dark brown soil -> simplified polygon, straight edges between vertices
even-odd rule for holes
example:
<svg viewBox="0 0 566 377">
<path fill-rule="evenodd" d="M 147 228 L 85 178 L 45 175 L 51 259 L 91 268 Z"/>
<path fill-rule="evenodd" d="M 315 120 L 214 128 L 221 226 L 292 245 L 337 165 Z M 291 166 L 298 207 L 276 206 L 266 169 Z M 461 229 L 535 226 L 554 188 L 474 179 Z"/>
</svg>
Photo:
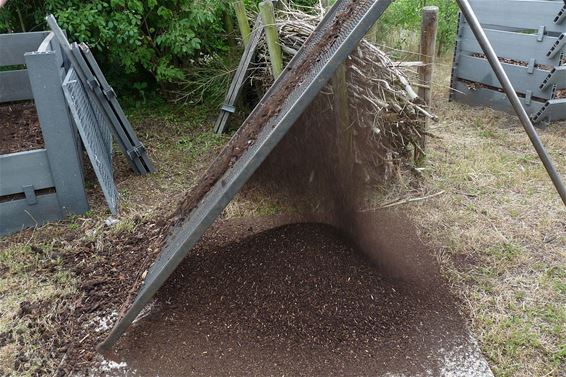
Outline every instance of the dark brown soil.
<svg viewBox="0 0 566 377">
<path fill-rule="evenodd" d="M 282 216 L 265 218 L 219 221 L 211 228 L 157 295 L 157 309 L 134 326 L 119 343 L 117 357 L 125 360 L 142 375 L 176 376 L 181 375 L 265 375 L 286 373 L 294 375 L 365 374 L 382 371 L 434 370 L 436 364 L 430 353 L 459 341 L 465 335 L 465 324 L 440 276 L 433 257 L 420 243 L 408 221 L 394 214 L 383 212 L 360 217 L 356 232 L 372 233 L 357 239 L 355 246 L 345 233 L 327 225 L 307 224 L 280 226 L 309 218 L 305 216 Z M 103 318 L 113 319 L 130 292 L 131 281 L 144 271 L 147 260 L 155 258 L 164 229 L 159 222 L 140 222 L 136 227 L 136 236 L 107 233 L 110 247 L 101 248 L 86 239 L 70 252 L 61 252 L 57 243 L 49 252 L 33 246 L 46 265 L 34 272 L 43 276 L 69 270 L 82 282 L 78 292 L 54 301 L 22 302 L 18 316 L 27 320 L 37 343 L 35 359 L 54 360 L 59 367 L 55 373 L 46 365 L 38 373 L 61 376 L 92 371 L 99 359 L 94 348 L 106 335 L 107 330 L 99 328 Z M 20 343 L 26 341 L 14 332 L 0 334 L 0 343 Z M 24 372 L 30 356 L 23 353 L 16 360 L 16 370 Z"/>
<path fill-rule="evenodd" d="M 228 244 L 224 241 L 233 237 L 225 233 L 216 238 L 207 238 L 190 254 L 157 296 L 156 307 L 150 315 L 136 323 L 117 346 L 117 358 L 141 376 L 216 375 L 382 375 L 386 373 L 418 373 L 436 371 L 438 366 L 434 356 L 441 348 L 449 349 L 465 335 L 465 326 L 447 289 L 440 284 L 431 289 L 430 284 L 397 278 L 380 268 L 342 233 L 327 225 L 315 224 L 294 224 L 271 230 Z M 405 236 L 397 238 L 396 248 L 409 247 L 408 252 L 420 260 L 429 256 L 419 242 L 419 250 L 412 249 L 414 237 L 410 229 L 395 228 Z M 438 272 L 431 278 L 438 279 Z"/>
<path fill-rule="evenodd" d="M 33 103 L 15 103 L 11 104 L 0 104 L 0 155 L 29 150 L 43 148 L 44 144 L 40 125 L 35 107 Z"/>
<path fill-rule="evenodd" d="M 159 221 L 147 222 L 138 221 L 136 228 L 136 235 L 107 233 L 106 237 L 111 247 L 100 248 L 92 241 L 77 242 L 71 252 L 61 250 L 66 242 L 53 244 L 53 250 L 46 251 L 36 246 L 31 247 L 32 251 L 38 254 L 38 260 L 42 260 L 44 265 L 30 273 L 45 277 L 62 272 L 68 272 L 81 283 L 77 292 L 57 299 L 32 303 L 25 301 L 21 303 L 18 317 L 28 322 L 31 333 L 38 346 L 30 356 L 22 353 L 18 356 L 14 367 L 19 373 L 27 370 L 30 357 L 44 361 L 35 375 L 48 375 L 65 376 L 78 371 L 88 371 L 93 363 L 96 354 L 95 346 L 101 339 L 95 330 L 97 318 L 104 317 L 113 311 L 117 311 L 125 300 L 131 287 L 131 281 L 144 272 L 143 267 L 155 256 L 157 249 L 152 248 L 162 237 L 163 226 Z M 13 331 L 0 336 L 23 346 L 26 341 Z M 51 360 L 60 363 L 58 369 L 54 372 L 47 363 Z M 68 234 L 69 242 L 80 235 Z"/>
<path fill-rule="evenodd" d="M 15 366 L 16 371 L 23 373 L 28 370 L 30 358 L 43 361 L 36 375 L 49 375 L 62 376 L 89 371 L 96 362 L 95 346 L 107 335 L 105 331 L 96 331 L 99 320 L 119 311 L 131 295 L 137 293 L 133 291 L 132 281 L 139 280 L 147 267 L 157 255 L 166 228 L 162 220 L 144 221 L 137 219 L 135 234 L 106 232 L 105 237 L 108 246 L 101 248 L 93 241 L 74 242 L 83 235 L 68 233 L 66 241 L 53 243 L 53 250 L 46 251 L 36 246 L 31 246 L 32 251 L 38 254 L 38 260 L 43 261 L 41 266 L 30 273 L 43 277 L 51 276 L 62 271 L 70 271 L 73 277 L 81 282 L 78 292 L 51 300 L 32 303 L 25 301 L 21 303 L 18 318 L 27 321 L 38 347 L 34 349 L 33 355 L 19 354 Z M 266 219 L 224 222 L 218 222 L 209 230 L 202 242 L 213 242 L 218 246 L 232 240 L 238 240 L 256 232 L 284 224 L 295 219 L 286 216 Z M 21 351 L 26 350 L 25 344 L 28 340 L 21 337 L 13 330 L 0 334 L 0 347 L 11 342 L 22 346 Z M 72 251 L 61 251 L 67 240 L 75 245 Z M 54 360 L 58 365 L 58 369 L 54 372 L 47 363 Z M 49 238 L 37 241 L 52 244 Z M 7 268 L 0 262 L 0 272 Z"/>
</svg>

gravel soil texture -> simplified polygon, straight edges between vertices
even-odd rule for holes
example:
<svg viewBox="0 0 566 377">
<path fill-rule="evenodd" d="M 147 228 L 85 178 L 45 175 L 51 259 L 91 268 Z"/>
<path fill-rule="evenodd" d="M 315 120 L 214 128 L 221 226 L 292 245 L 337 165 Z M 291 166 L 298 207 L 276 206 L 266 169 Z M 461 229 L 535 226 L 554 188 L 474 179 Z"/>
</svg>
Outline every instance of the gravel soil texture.
<svg viewBox="0 0 566 377">
<path fill-rule="evenodd" d="M 118 369 L 99 373 L 103 375 L 169 376 L 190 375 L 202 376 L 219 375 L 387 375 L 452 375 L 442 373 L 446 368 L 443 352 L 467 345 L 468 340 L 465 322 L 458 312 L 456 303 L 442 282 L 429 283 L 440 276 L 429 276 L 426 283 L 403 279 L 379 266 L 342 233 L 327 224 L 300 223 L 279 227 L 254 234 L 263 227 L 249 226 L 248 237 L 242 237 L 246 232 L 233 233 L 216 230 L 203 239 L 159 292 L 150 311 L 137 321 L 117 345 L 112 364 Z M 410 249 L 409 254 L 425 253 L 421 260 L 430 256 L 407 227 L 395 229 L 401 232 L 397 244 L 384 247 L 412 248 L 420 244 L 419 250 Z M 469 361 L 462 360 L 455 368 L 469 368 L 467 376 L 483 375 L 480 367 L 469 365 Z M 397 218 L 391 217 L 387 222 L 402 226 Z"/>
<path fill-rule="evenodd" d="M 39 121 L 35 107 L 33 103 L 25 102 L 27 103 L 17 103 L 0 105 L 0 155 L 30 150 L 43 148 L 44 144 Z"/>
</svg>

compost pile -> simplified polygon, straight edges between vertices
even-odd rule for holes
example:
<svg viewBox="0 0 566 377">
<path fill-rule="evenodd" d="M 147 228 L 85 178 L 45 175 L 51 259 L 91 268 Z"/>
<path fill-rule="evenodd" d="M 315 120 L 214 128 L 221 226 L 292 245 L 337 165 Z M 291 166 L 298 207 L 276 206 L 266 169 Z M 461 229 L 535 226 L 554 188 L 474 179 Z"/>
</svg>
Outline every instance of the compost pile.
<svg viewBox="0 0 566 377">
<path fill-rule="evenodd" d="M 423 118 L 431 115 L 420 103 L 404 75 L 382 51 L 363 40 L 344 64 L 342 80 L 333 79 L 316 98 L 256 173 L 249 184 L 275 188 L 288 194 L 289 202 L 298 205 L 307 201 L 310 205 L 300 210 L 316 212 L 315 221 L 329 223 L 354 240 L 361 250 L 369 250 L 376 240 L 367 237 L 376 235 L 371 222 L 358 214 L 367 208 L 373 188 L 396 178 L 399 170 L 412 165 L 412 154 L 423 132 Z M 58 314 L 60 322 L 70 322 L 67 333 L 59 335 L 60 341 L 50 343 L 45 348 L 54 358 L 62 360 L 58 370 L 61 374 L 88 369 L 95 357 L 94 346 L 104 338 L 113 324 L 129 308 L 150 267 L 176 226 L 186 219 L 210 189 L 255 141 L 268 119 L 279 114 L 281 104 L 293 89 L 300 85 L 315 60 L 332 44 L 341 24 L 338 20 L 321 38 L 321 42 L 287 78 L 283 89 L 272 96 L 267 105 L 255 110 L 239 129 L 194 187 L 185 196 L 176 209 L 159 221 L 143 221 L 136 225 L 134 236 L 114 238 L 110 250 L 104 250 L 100 263 L 76 274 L 89 283 L 81 287 L 79 300 Z M 278 25 L 286 59 L 290 59 L 298 48 L 305 42 L 322 17 L 322 12 L 310 13 L 284 7 L 278 15 Z M 394 255 L 373 255 L 373 259 L 382 266 L 393 266 L 406 275 L 414 272 L 412 278 L 417 279 L 419 266 L 413 258 L 400 264 Z M 252 81 L 265 87 L 271 83 L 268 66 L 260 61 L 266 54 L 264 45 L 259 51 L 260 69 L 256 70 Z M 102 254 L 96 243 L 87 239 L 75 258 L 82 260 L 93 254 Z M 95 328 L 102 317 L 109 322 L 101 331 Z M 41 315 L 42 311 L 38 309 L 23 315 Z M 121 250 L 127 250 L 129 258 L 124 259 Z M 428 269 L 422 269 L 422 275 L 430 275 Z M 349 12 L 356 12 L 355 3 Z"/>
<path fill-rule="evenodd" d="M 0 107 L 0 155 L 35 149 L 43 148 L 44 144 L 40 125 L 34 103 L 24 102 L 20 103 L 5 104 Z"/>
</svg>

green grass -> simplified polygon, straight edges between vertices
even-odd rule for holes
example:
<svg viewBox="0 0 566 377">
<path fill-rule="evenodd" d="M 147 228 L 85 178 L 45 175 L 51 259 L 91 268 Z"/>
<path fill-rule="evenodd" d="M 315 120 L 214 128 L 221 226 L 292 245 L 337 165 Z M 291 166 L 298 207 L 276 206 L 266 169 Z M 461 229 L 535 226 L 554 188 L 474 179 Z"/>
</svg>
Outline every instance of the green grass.
<svg viewBox="0 0 566 377">
<path fill-rule="evenodd" d="M 565 348 L 566 334 L 566 234 L 564 226 L 566 211 L 545 170 L 516 118 L 487 109 L 471 108 L 458 103 L 446 103 L 450 64 L 437 65 L 435 102 L 439 123 L 431 125 L 430 130 L 437 137 L 430 140 L 427 159 L 423 171 L 424 181 L 419 185 L 424 193 L 446 191 L 444 195 L 411 205 L 408 210 L 426 240 L 436 249 L 444 272 L 464 304 L 464 310 L 470 318 L 470 328 L 476 337 L 496 376 L 531 377 L 547 376 L 562 377 L 566 368 Z M 566 124 L 561 123 L 539 131 L 541 138 L 564 177 L 566 162 Z M 472 262 L 462 265 L 462 255 Z"/>
<path fill-rule="evenodd" d="M 16 344 L 23 345 L 24 353 L 28 360 L 22 365 L 23 370 L 13 374 L 20 376 L 33 376 L 36 370 L 45 363 L 54 363 L 54 360 L 43 360 L 35 351 L 37 333 L 31 331 L 28 318 L 19 318 L 20 303 L 26 301 L 32 304 L 46 301 L 56 303 L 58 299 L 74 292 L 77 283 L 71 273 L 63 267 L 59 250 L 51 244 L 38 244 L 32 247 L 26 244 L 13 244 L 7 247 L 0 248 L 0 266 L 5 272 L 0 278 L 0 305 L 2 309 L 0 317 L 0 334 L 11 331 L 16 342 L 0 348 L 0 375 L 9 374 L 14 365 L 14 361 L 18 351 Z M 44 320 L 48 327 L 51 320 L 48 313 Z"/>
</svg>

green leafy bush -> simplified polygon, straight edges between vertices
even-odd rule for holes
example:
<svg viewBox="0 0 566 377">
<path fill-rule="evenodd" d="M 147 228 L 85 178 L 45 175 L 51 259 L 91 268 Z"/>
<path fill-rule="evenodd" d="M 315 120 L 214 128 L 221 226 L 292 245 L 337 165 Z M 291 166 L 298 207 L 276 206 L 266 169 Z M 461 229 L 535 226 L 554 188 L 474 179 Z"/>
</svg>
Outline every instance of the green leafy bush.
<svg viewBox="0 0 566 377">
<path fill-rule="evenodd" d="M 91 46 L 103 68 L 115 86 L 134 90 L 142 94 L 150 90 L 155 83 L 163 87 L 173 83 L 182 83 L 192 79 L 198 73 L 199 65 L 210 65 L 211 57 L 216 61 L 226 60 L 229 45 L 224 23 L 226 11 L 232 16 L 230 1 L 208 0 L 32 0 L 9 0 L 4 8 L 0 10 L 0 33 L 41 30 L 46 28 L 44 18 L 46 14 L 53 13 L 72 41 L 86 42 Z M 440 20 L 438 42 L 439 51 L 444 52 L 453 44 L 457 20 L 457 8 L 454 0 L 396 0 L 384 15 L 380 23 L 384 35 L 400 29 L 418 32 L 420 25 L 420 13 L 423 6 L 433 4 L 440 6 Z M 318 4 L 320 0 L 294 0 L 296 5 L 311 6 Z M 259 0 L 244 0 L 249 10 L 255 10 Z"/>
<path fill-rule="evenodd" d="M 223 11 L 227 8 L 226 2 L 214 0 L 103 0 L 86 1 L 78 0 L 10 0 L 0 14 L 0 32 L 40 30 L 45 28 L 43 19 L 46 14 L 53 13 L 72 40 L 88 43 L 95 51 L 107 70 L 113 71 L 127 81 L 136 80 L 145 81 L 151 78 L 157 82 L 166 83 L 184 78 L 185 74 L 182 68 L 201 55 L 214 53 L 226 49 L 226 38 L 221 36 L 225 33 L 222 18 Z"/>
</svg>

